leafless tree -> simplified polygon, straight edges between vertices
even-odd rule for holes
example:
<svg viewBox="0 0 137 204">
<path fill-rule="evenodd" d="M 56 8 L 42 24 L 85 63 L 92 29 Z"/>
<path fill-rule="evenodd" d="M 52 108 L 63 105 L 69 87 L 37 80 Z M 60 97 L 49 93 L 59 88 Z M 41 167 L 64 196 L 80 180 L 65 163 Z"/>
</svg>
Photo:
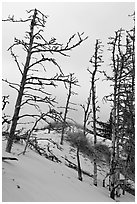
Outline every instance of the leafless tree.
<svg viewBox="0 0 137 204">
<path fill-rule="evenodd" d="M 88 38 L 83 36 L 84 33 L 78 33 L 71 36 L 68 41 L 65 45 L 57 42 L 55 38 L 51 38 L 48 42 L 44 37 L 42 33 L 45 26 L 47 20 L 47 16 L 42 13 L 36 9 L 31 10 L 27 12 L 29 16 L 27 19 L 23 20 L 24 19 L 15 20 L 14 16 L 9 16 L 8 19 L 2 21 L 8 21 L 16 23 L 23 23 L 30 22 L 30 31 L 26 32 L 25 39 L 21 40 L 14 37 L 14 43 L 8 50 L 10 51 L 13 58 L 16 64 L 21 75 L 21 80 L 20 84 L 3 80 L 8 83 L 10 87 L 14 88 L 18 94 L 14 111 L 10 132 L 9 138 L 7 142 L 6 151 L 11 153 L 12 143 L 13 145 L 14 134 L 16 129 L 17 123 L 20 117 L 19 116 L 21 108 L 25 105 L 30 105 L 38 109 L 39 109 L 38 103 L 43 103 L 43 102 L 52 106 L 56 102 L 54 98 L 45 90 L 45 86 L 57 87 L 57 82 L 69 83 L 69 75 L 65 76 L 62 71 L 60 67 L 56 61 L 54 57 L 47 57 L 50 55 L 58 54 L 64 56 L 70 56 L 66 53 L 71 50 L 78 46 Z M 46 73 L 45 63 L 47 63 L 48 61 L 58 68 L 59 71 L 60 72 L 49 78 Z M 20 63 L 18 57 L 15 53 L 14 50 L 17 46 L 21 46 L 26 53 L 26 57 L 24 63 Z"/>
<path fill-rule="evenodd" d="M 88 70 L 91 75 L 91 81 L 90 98 L 92 94 L 92 96 L 91 101 L 92 99 L 92 105 L 93 121 L 93 126 L 94 142 L 94 185 L 97 186 L 97 170 L 96 153 L 97 136 L 97 114 L 96 114 L 98 110 L 99 107 L 96 106 L 97 101 L 96 100 L 96 81 L 99 79 L 96 79 L 96 75 L 98 71 L 99 73 L 99 69 L 98 69 L 101 65 L 102 62 L 103 64 L 102 57 L 102 46 L 103 46 L 100 40 L 96 40 L 95 49 L 95 50 L 94 54 L 90 60 L 90 62 L 93 66 L 94 68 L 93 73 L 89 68 Z"/>
<path fill-rule="evenodd" d="M 134 64 L 135 59 L 134 56 L 135 51 L 134 48 L 134 28 L 131 33 L 129 37 L 129 32 L 122 29 L 115 32 L 115 37 L 108 38 L 110 39 L 109 45 L 111 45 L 112 61 L 111 65 L 113 72 L 113 76 L 111 77 L 106 75 L 107 80 L 111 80 L 113 88 L 113 93 L 105 98 L 112 102 L 112 147 L 110 167 L 110 197 L 115 200 L 115 195 L 119 196 L 120 171 L 127 171 L 127 166 L 122 166 L 120 158 L 120 148 L 125 149 L 125 145 L 127 141 L 131 144 L 134 144 L 134 112 L 135 114 L 134 107 L 134 90 L 135 86 L 134 79 L 135 79 Z M 127 118 L 127 114 L 132 122 L 132 126 Z M 131 156 L 131 152 L 129 150 L 130 154 Z"/>
<path fill-rule="evenodd" d="M 65 108 L 63 120 L 62 125 L 61 139 L 60 144 L 63 145 L 64 132 L 66 127 L 67 121 L 67 115 L 69 110 L 77 110 L 69 106 L 73 104 L 73 105 L 77 105 L 73 103 L 70 101 L 71 96 L 75 94 L 77 94 L 73 91 L 72 90 L 72 85 L 78 85 L 78 81 L 73 75 L 75 74 L 70 74 L 69 84 L 68 93 L 68 94 L 65 107 L 59 107 L 61 108 Z"/>
</svg>

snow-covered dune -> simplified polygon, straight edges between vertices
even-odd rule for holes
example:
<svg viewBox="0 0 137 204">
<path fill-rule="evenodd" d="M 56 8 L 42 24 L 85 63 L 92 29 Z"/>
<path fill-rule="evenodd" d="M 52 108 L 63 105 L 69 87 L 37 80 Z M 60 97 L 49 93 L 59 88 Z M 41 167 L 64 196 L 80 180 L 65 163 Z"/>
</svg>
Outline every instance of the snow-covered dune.
<svg viewBox="0 0 137 204">
<path fill-rule="evenodd" d="M 2 201 L 5 202 L 58 202 L 114 202 L 110 199 L 108 189 L 104 188 L 99 185 L 99 187 L 93 186 L 92 178 L 87 176 L 88 175 L 83 175 L 83 180 L 82 182 L 77 179 L 77 172 L 73 169 L 69 168 L 63 163 L 57 163 L 49 160 L 38 154 L 34 151 L 28 148 L 25 155 L 17 155 L 24 150 L 24 145 L 15 143 L 12 150 L 12 156 L 18 157 L 18 161 L 6 160 L 2 162 Z M 126 201 L 130 202 L 134 201 L 134 196 L 127 194 L 119 199 L 122 201 Z M 69 148 L 66 144 L 66 149 L 64 145 L 62 150 L 60 150 L 60 154 L 64 155 L 63 150 L 67 156 L 69 157 L 73 156 L 69 154 Z M 6 143 L 3 140 L 3 154 L 6 155 L 5 151 L 5 147 Z M 89 164 L 89 168 L 92 166 Z M 84 158 L 80 157 L 84 160 Z"/>
</svg>

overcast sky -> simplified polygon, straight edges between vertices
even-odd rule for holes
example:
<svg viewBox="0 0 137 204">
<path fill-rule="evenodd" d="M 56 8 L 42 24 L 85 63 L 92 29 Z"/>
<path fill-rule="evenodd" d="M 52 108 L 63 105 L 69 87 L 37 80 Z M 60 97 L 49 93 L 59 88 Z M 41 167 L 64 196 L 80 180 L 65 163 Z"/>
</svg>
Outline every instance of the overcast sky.
<svg viewBox="0 0 137 204">
<path fill-rule="evenodd" d="M 109 66 L 111 54 L 106 52 L 107 48 L 108 37 L 113 36 L 115 31 L 121 28 L 129 30 L 132 26 L 133 23 L 131 18 L 127 16 L 135 11 L 134 5 L 135 6 L 133 2 L 105 2 L 95 2 L 63 2 L 50 2 L 52 3 L 44 2 L 39 3 L 35 2 L 30 3 L 26 2 L 18 3 L 8 2 L 2 3 L 2 15 L 3 19 L 7 18 L 9 14 L 14 15 L 16 19 L 28 17 L 26 11 L 35 7 L 45 14 L 49 16 L 47 20 L 45 31 L 45 38 L 55 37 L 59 42 L 65 43 L 69 38 L 72 34 L 79 32 L 84 32 L 86 36 L 90 36 L 82 45 L 78 47 L 74 50 L 70 52 L 70 58 L 66 58 L 64 57 L 58 58 L 58 62 L 62 68 L 65 74 L 72 72 L 74 72 L 79 81 L 81 87 L 77 89 L 79 95 L 71 100 L 80 103 L 84 103 L 88 97 L 89 85 L 90 85 L 89 81 L 90 79 L 86 69 L 92 66 L 88 63 L 90 58 L 94 52 L 94 45 L 97 38 L 101 39 L 101 40 L 104 45 L 104 60 L 105 62 L 101 69 L 110 70 Z M 7 22 L 2 22 L 2 56 L 3 60 L 2 62 L 3 66 L 2 70 L 3 74 L 3 78 L 6 78 L 12 81 L 20 82 L 19 72 L 15 66 L 14 62 L 10 55 L 7 51 L 7 49 L 13 42 L 15 36 L 18 38 L 22 38 L 29 25 L 27 24 L 15 24 Z M 100 113 L 99 115 L 101 120 L 107 120 L 109 116 L 109 104 L 103 104 L 101 100 L 103 96 L 111 92 L 110 85 L 100 80 L 97 84 L 97 95 L 99 98 L 99 104 L 101 107 Z M 9 89 L 7 85 L 3 85 L 3 95 L 10 94 L 11 106 L 7 108 L 7 112 L 8 111 L 12 114 L 14 105 L 13 101 L 15 100 L 16 96 L 16 91 Z M 62 88 L 61 91 L 58 88 L 55 93 L 62 106 L 64 105 L 66 92 L 62 93 Z M 76 111 L 74 118 L 78 122 L 82 122 L 82 111 Z"/>
</svg>

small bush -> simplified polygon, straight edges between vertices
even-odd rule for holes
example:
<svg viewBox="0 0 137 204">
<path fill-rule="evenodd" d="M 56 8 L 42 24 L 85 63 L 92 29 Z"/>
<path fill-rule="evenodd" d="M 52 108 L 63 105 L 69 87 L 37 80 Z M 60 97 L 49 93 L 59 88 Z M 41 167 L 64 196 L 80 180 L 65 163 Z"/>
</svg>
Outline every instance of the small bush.
<svg viewBox="0 0 137 204">
<path fill-rule="evenodd" d="M 68 133 L 66 137 L 66 140 L 69 141 L 70 144 L 74 147 L 79 147 L 80 151 L 91 159 L 92 157 L 93 159 L 94 153 L 94 144 L 85 137 L 82 131 L 78 131 L 80 132 L 73 132 L 75 133 L 69 132 Z M 108 146 L 100 143 L 98 143 L 95 148 L 96 148 L 97 159 L 98 163 L 99 161 L 105 159 L 108 164 L 110 161 L 110 151 Z"/>
</svg>

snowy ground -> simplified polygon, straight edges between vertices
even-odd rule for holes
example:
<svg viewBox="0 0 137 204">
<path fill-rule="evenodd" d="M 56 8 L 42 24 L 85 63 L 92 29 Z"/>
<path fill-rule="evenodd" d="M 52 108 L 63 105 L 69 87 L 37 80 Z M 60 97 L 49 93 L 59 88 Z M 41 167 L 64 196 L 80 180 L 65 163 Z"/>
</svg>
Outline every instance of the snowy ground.
<svg viewBox="0 0 137 204">
<path fill-rule="evenodd" d="M 61 149 L 54 144 L 48 140 L 39 140 L 39 144 L 43 147 L 47 147 L 47 143 L 50 147 L 50 149 L 61 161 L 61 163 L 57 163 L 49 160 L 38 154 L 32 150 L 28 148 L 25 155 L 20 154 L 19 157 L 18 154 L 24 150 L 24 144 L 14 144 L 12 151 L 12 155 L 18 158 L 18 161 L 10 161 L 10 160 L 2 162 L 2 201 L 5 202 L 113 202 L 113 200 L 109 198 L 109 193 L 108 189 L 101 187 L 102 185 L 101 181 L 105 174 L 104 167 L 99 167 L 98 174 L 99 183 L 98 187 L 93 186 L 93 182 L 92 178 L 86 175 L 83 175 L 83 180 L 82 182 L 77 179 L 77 173 L 74 169 L 68 168 L 65 164 L 66 161 L 65 158 L 76 164 L 76 155 L 75 148 L 70 147 L 66 142 Z M 89 173 L 93 174 L 93 166 L 91 161 L 87 158 L 83 157 L 83 155 L 80 155 L 82 169 L 89 172 Z M 48 134 L 39 131 L 36 136 L 39 138 L 51 139 L 59 144 L 60 139 L 57 134 Z M 121 197 L 116 201 L 125 202 L 134 202 L 135 197 L 130 194 L 126 193 L 126 195 Z M 5 146 L 7 142 L 3 141 L 3 155 L 10 155 L 5 152 Z"/>
</svg>

